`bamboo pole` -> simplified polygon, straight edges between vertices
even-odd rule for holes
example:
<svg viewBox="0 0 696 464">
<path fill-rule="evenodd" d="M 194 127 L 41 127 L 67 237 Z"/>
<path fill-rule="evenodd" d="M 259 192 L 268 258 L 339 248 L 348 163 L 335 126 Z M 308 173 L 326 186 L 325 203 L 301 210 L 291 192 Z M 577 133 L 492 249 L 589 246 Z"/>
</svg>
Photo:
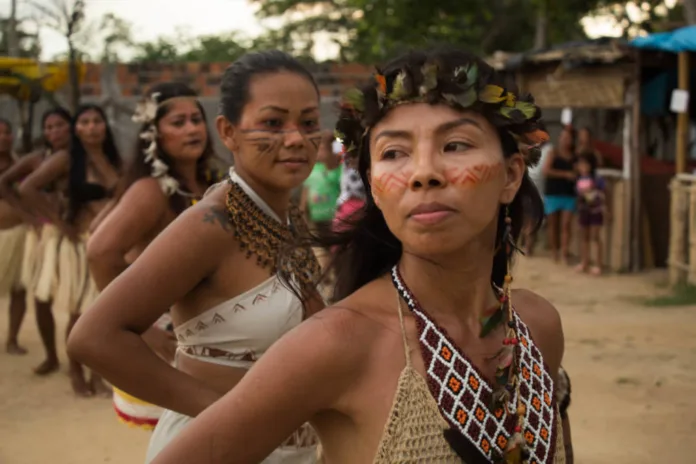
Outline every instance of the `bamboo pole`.
<svg viewBox="0 0 696 464">
<path fill-rule="evenodd" d="M 678 114 L 677 125 L 677 132 L 675 166 L 675 170 L 677 174 L 685 172 L 686 168 L 687 151 L 689 130 L 689 116 L 687 111 Z M 678 56 L 678 85 L 681 90 L 689 91 L 689 52 L 680 52 Z"/>
<path fill-rule="evenodd" d="M 692 285 L 696 285 L 696 182 L 692 182 L 687 190 L 685 187 L 685 197 L 687 191 L 689 196 L 688 225 L 687 224 L 689 238 L 688 242 L 689 252 L 688 265 L 689 269 L 688 273 L 687 282 Z"/>
<path fill-rule="evenodd" d="M 681 181 L 676 177 L 671 180 L 669 188 L 671 192 L 670 219 L 670 227 L 669 258 L 668 262 L 669 270 L 669 281 L 670 285 L 674 286 L 683 282 L 685 275 L 685 267 L 683 262 L 686 255 L 685 242 L 685 224 L 684 209 L 682 206 L 685 202 Z"/>
<path fill-rule="evenodd" d="M 633 234 L 638 232 L 633 230 L 632 214 L 635 191 L 635 185 L 632 180 L 634 175 L 633 165 L 635 161 L 633 154 L 633 141 L 632 137 L 633 127 L 633 119 L 634 99 L 636 95 L 633 89 L 636 84 L 635 79 L 631 79 L 625 89 L 625 97 L 623 132 L 623 177 L 624 199 L 621 212 L 617 211 L 617 214 L 621 214 L 624 227 L 623 232 L 621 265 L 621 269 L 625 271 L 630 271 L 631 267 L 631 255 L 633 240 Z"/>
<path fill-rule="evenodd" d="M 631 169 L 631 185 L 632 194 L 631 217 L 631 223 L 630 228 L 632 232 L 631 237 L 631 269 L 635 272 L 639 271 L 643 263 L 641 249 L 641 239 L 645 240 L 646 238 L 641 232 L 643 228 L 641 222 L 642 213 L 641 200 L 641 164 L 640 135 L 641 89 L 641 54 L 638 50 L 635 52 L 634 83 L 632 90 L 634 95 L 632 104 L 631 151 L 632 160 Z"/>
</svg>

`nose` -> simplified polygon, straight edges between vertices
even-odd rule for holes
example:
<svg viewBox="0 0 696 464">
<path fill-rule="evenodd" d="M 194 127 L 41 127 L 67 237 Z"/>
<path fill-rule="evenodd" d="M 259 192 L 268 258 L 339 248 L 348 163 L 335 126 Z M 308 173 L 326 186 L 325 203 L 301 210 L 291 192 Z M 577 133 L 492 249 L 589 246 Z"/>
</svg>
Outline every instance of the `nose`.
<svg viewBox="0 0 696 464">
<path fill-rule="evenodd" d="M 410 189 L 415 190 L 427 190 L 433 188 L 441 188 L 447 185 L 447 179 L 443 168 L 436 155 L 429 151 L 425 153 L 414 153 L 414 170 L 409 182 Z"/>
<path fill-rule="evenodd" d="M 186 132 L 190 134 L 193 134 L 200 131 L 201 130 L 203 125 L 202 123 L 198 123 L 190 120 L 186 122 L 185 127 Z"/>
<path fill-rule="evenodd" d="M 297 148 L 303 146 L 305 143 L 305 138 L 301 133 L 298 128 L 294 128 L 287 131 L 284 136 L 284 146 L 287 148 Z"/>
</svg>

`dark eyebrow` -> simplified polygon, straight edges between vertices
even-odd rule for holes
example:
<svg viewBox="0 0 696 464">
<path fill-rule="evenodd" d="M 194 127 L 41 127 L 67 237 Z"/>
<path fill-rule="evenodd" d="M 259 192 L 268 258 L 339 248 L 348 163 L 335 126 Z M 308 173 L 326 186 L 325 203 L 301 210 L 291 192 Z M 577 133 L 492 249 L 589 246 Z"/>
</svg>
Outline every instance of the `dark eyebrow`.
<svg viewBox="0 0 696 464">
<path fill-rule="evenodd" d="M 465 117 L 459 119 L 447 122 L 440 125 L 435 129 L 435 133 L 440 134 L 463 125 L 472 125 L 480 129 L 482 129 L 481 125 L 476 120 Z M 385 130 L 380 132 L 375 136 L 374 141 L 375 142 L 380 138 L 384 137 L 401 138 L 411 138 L 411 132 L 402 130 Z"/>
<path fill-rule="evenodd" d="M 284 108 L 278 107 L 273 105 L 269 105 L 261 108 L 260 111 L 269 110 L 271 110 L 287 114 L 289 113 L 289 110 Z M 301 110 L 301 114 L 305 114 L 313 112 L 318 110 L 318 107 L 314 106 L 310 106 L 312 107 L 308 107 Z"/>
<path fill-rule="evenodd" d="M 460 126 L 467 125 L 472 125 L 478 128 L 478 129 L 482 129 L 481 125 L 475 120 L 470 118 L 465 117 L 459 119 L 442 124 L 435 129 L 435 132 L 439 134 L 443 133 Z"/>
</svg>

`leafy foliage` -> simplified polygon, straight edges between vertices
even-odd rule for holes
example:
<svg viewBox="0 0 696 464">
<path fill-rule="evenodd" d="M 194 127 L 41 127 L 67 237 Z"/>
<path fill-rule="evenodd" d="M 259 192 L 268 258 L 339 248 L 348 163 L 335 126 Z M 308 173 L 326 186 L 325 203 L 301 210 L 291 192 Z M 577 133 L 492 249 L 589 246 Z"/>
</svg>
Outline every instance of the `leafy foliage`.
<svg viewBox="0 0 696 464">
<path fill-rule="evenodd" d="M 327 33 L 340 48 L 342 60 L 376 61 L 401 49 L 446 43 L 463 46 L 480 53 L 490 53 L 497 50 L 521 51 L 533 48 L 536 16 L 541 8 L 546 12 L 550 40 L 557 42 L 583 38 L 584 34 L 579 20 L 597 5 L 597 0 L 568 0 L 561 2 L 546 0 L 471 0 L 467 2 L 448 0 L 429 1 L 405 0 L 252 0 L 259 8 L 259 16 L 263 18 L 283 17 L 287 25 L 278 32 L 293 38 L 308 41 L 309 37 L 320 31 Z"/>
</svg>

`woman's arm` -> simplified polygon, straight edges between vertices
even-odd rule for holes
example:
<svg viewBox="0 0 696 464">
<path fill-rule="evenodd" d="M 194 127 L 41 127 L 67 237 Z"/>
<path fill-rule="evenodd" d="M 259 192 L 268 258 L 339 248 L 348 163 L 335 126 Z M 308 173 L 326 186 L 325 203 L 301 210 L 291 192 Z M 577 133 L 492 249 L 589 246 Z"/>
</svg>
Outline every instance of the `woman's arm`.
<svg viewBox="0 0 696 464">
<path fill-rule="evenodd" d="M 40 154 L 34 154 L 25 156 L 13 164 L 4 172 L 0 176 L 0 197 L 22 214 L 23 218 L 29 222 L 34 222 L 34 218 L 30 209 L 26 203 L 21 201 L 20 197 L 14 186 L 35 170 L 41 164 L 42 158 Z"/>
<path fill-rule="evenodd" d="M 300 325 L 274 344 L 244 377 L 236 387 L 184 429 L 174 441 L 157 456 L 153 464 L 258 464 L 304 423 L 320 412 L 338 409 L 346 392 L 353 390 L 364 372 L 370 342 L 364 331 L 354 330 L 358 326 L 347 310 L 332 308 L 324 311 Z"/>
<path fill-rule="evenodd" d="M 167 199 L 155 179 L 145 178 L 137 181 L 130 187 L 114 207 L 105 216 L 88 242 L 87 253 L 91 274 L 99 290 L 103 290 L 112 281 L 128 267 L 125 256 L 132 248 L 158 232 L 154 230 L 161 222 L 167 210 Z"/>
<path fill-rule="evenodd" d="M 62 230 L 66 235 L 73 236 L 75 233 L 74 228 L 62 220 L 60 208 L 55 195 L 47 194 L 44 189 L 57 180 L 68 175 L 69 169 L 70 157 L 69 153 L 65 151 L 61 151 L 51 156 L 44 161 L 27 177 L 22 181 L 19 187 L 19 192 L 22 202 L 26 203 L 30 209 L 38 215 L 46 218 Z"/>
<path fill-rule="evenodd" d="M 141 337 L 165 312 L 206 278 L 213 275 L 226 253 L 220 252 L 236 245 L 228 223 L 221 224 L 209 221 L 210 211 L 225 215 L 225 211 L 220 204 L 220 194 L 203 200 L 183 213 L 153 241 L 132 265 L 107 286 L 89 311 L 80 318 L 68 341 L 68 353 L 72 358 L 94 369 L 119 388 L 147 401 L 189 416 L 196 416 L 221 396 L 202 382 L 173 368 L 153 353 Z"/>
</svg>

